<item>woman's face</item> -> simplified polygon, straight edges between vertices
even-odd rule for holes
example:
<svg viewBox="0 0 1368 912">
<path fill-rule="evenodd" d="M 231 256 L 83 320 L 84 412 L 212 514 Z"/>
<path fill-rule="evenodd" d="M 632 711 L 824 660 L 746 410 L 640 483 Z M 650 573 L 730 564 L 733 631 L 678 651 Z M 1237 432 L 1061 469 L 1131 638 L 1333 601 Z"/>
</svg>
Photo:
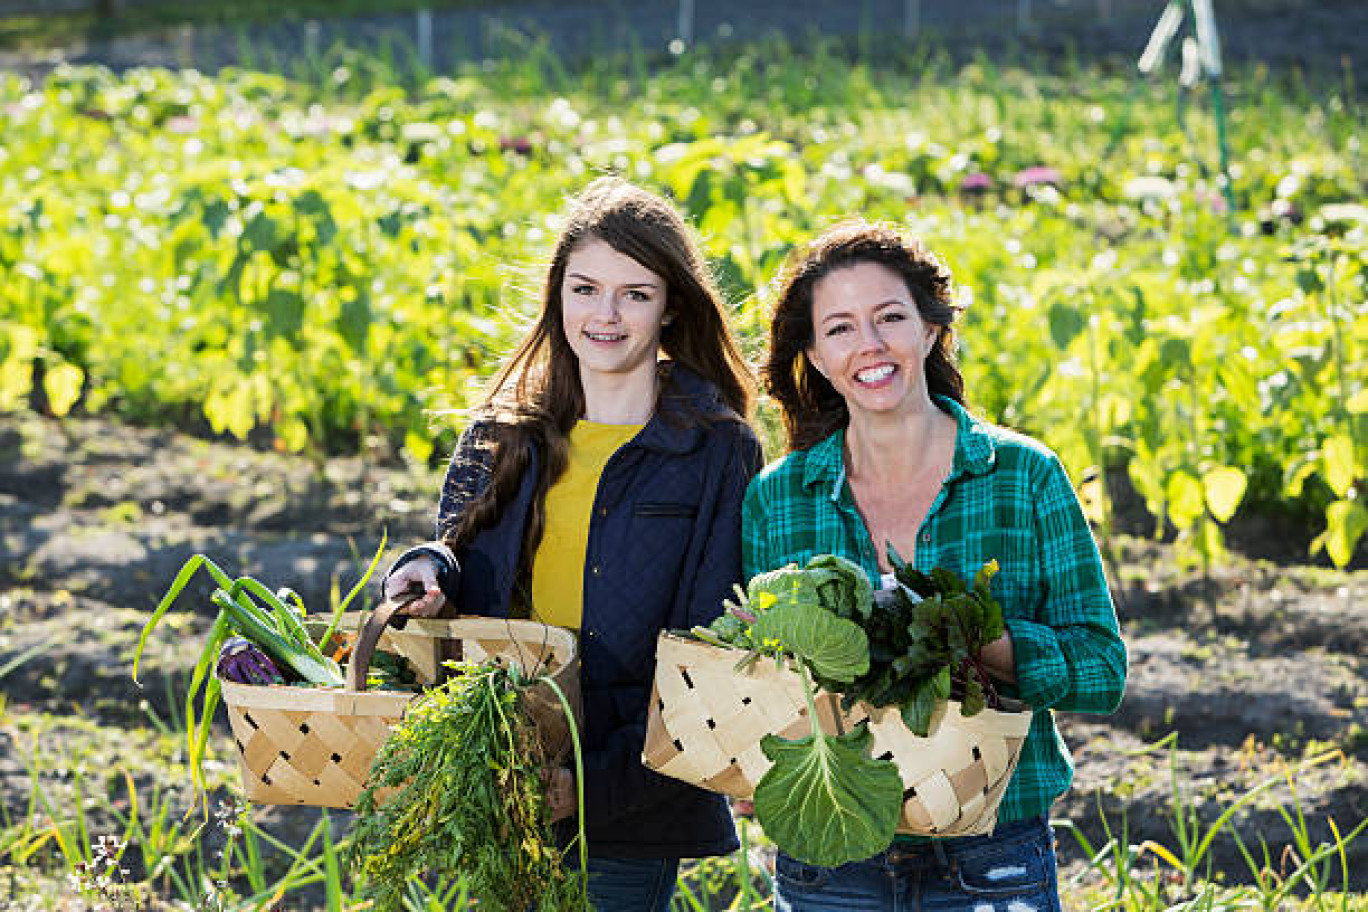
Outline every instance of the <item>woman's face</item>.
<svg viewBox="0 0 1368 912">
<path fill-rule="evenodd" d="M 574 248 L 569 255 L 561 289 L 563 330 L 584 374 L 622 375 L 655 368 L 666 305 L 666 282 L 658 275 L 598 238 L 590 238 Z"/>
<path fill-rule="evenodd" d="M 843 397 L 853 417 L 859 414 L 893 414 L 927 399 L 924 363 L 935 342 L 938 328 L 922 320 L 910 290 L 898 273 L 880 264 L 865 262 L 834 270 L 816 282 L 813 289 L 813 311 L 814 341 L 806 353 L 813 364 Z"/>
</svg>

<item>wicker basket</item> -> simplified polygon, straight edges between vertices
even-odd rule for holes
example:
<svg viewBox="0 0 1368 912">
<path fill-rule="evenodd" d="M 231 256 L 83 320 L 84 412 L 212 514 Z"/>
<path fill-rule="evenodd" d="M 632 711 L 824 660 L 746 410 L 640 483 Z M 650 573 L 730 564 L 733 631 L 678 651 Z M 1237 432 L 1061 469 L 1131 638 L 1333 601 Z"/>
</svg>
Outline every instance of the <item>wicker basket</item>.
<svg viewBox="0 0 1368 912">
<path fill-rule="evenodd" d="M 416 695 L 409 693 L 248 685 L 221 680 L 222 692 L 240 757 L 247 800 L 260 804 L 289 804 L 344 808 L 354 806 L 377 752 Z M 578 661 L 575 637 L 570 631 L 530 621 L 469 617 L 450 620 L 409 619 L 404 630 L 385 629 L 378 645 L 408 658 L 423 686 L 436 682 L 444 641 L 459 641 L 461 656 L 468 661 L 496 660 L 515 664 L 524 670 L 542 667 L 565 692 L 577 714 L 579 705 Z M 558 762 L 570 749 L 569 729 L 557 696 L 543 683 L 528 690 L 524 705 L 534 721 L 547 762 Z M 364 680 L 364 671 L 349 669 L 356 680 Z M 361 615 L 347 615 L 343 623 L 355 622 Z"/>
<path fill-rule="evenodd" d="M 741 653 L 669 634 L 660 634 L 657 647 L 657 664 L 643 762 L 658 772 L 732 797 L 749 798 L 771 764 L 759 746 L 762 736 L 772 733 L 788 739 L 804 737 L 811 729 L 801 682 L 795 673 L 763 660 L 742 673 L 734 670 Z M 897 832 L 941 837 L 991 833 L 1001 798 L 1013 774 L 1033 715 L 1027 710 L 1008 712 L 985 710 L 969 718 L 961 715 L 958 702 L 949 701 L 933 718 L 928 738 L 914 735 L 904 725 L 896 708 L 871 709 L 862 703 L 842 713 L 838 696 L 822 693 L 816 702 L 819 726 L 829 734 L 839 734 L 866 720 L 873 735 L 872 756 L 895 762 L 904 786 L 904 801 Z"/>
</svg>

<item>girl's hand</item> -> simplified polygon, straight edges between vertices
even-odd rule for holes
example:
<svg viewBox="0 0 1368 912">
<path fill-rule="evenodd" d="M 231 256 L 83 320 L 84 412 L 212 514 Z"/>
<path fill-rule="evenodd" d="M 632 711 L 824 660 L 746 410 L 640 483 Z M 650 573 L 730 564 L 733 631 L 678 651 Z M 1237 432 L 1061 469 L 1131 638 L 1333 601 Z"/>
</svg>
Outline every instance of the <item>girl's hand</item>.
<svg viewBox="0 0 1368 912">
<path fill-rule="evenodd" d="M 430 557 L 420 556 L 403 565 L 386 579 L 384 589 L 385 599 L 392 601 L 411 599 L 402 609 L 402 614 L 424 618 L 437 617 L 446 605 L 446 599 L 437 583 L 437 565 Z"/>
<path fill-rule="evenodd" d="M 577 809 L 577 802 L 575 784 L 573 773 L 568 768 L 542 769 L 540 773 L 545 791 L 545 796 L 550 812 L 550 822 L 554 823 L 574 815 Z"/>
</svg>

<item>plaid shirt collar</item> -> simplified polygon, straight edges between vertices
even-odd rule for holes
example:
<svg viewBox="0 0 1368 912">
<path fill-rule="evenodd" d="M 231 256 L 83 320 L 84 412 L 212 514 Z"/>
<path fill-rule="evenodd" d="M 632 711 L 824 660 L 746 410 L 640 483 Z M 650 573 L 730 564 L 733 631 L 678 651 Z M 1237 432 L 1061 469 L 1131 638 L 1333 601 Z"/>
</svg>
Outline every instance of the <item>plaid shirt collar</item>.
<svg viewBox="0 0 1368 912">
<path fill-rule="evenodd" d="M 962 474 L 981 475 L 991 470 L 996 460 L 996 446 L 988 429 L 968 412 L 962 405 L 947 397 L 935 395 L 932 400 L 955 419 L 958 430 L 952 467 L 945 483 L 956 481 Z M 832 501 L 838 501 L 846 479 L 844 452 L 845 429 L 841 429 L 810 448 L 804 467 L 803 483 L 805 488 L 824 487 Z"/>
</svg>

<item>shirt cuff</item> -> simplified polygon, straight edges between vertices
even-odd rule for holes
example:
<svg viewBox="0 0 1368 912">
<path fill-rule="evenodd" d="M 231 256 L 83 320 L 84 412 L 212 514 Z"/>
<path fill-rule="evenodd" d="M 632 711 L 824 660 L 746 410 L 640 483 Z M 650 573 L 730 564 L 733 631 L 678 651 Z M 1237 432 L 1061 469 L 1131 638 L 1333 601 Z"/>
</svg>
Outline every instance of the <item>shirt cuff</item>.
<svg viewBox="0 0 1368 912">
<path fill-rule="evenodd" d="M 1033 707 L 1044 708 L 1052 706 L 1067 695 L 1069 688 L 1069 672 L 1055 632 L 1047 626 L 1018 618 L 1004 619 L 1004 624 L 1011 638 L 1019 698 Z"/>
</svg>

